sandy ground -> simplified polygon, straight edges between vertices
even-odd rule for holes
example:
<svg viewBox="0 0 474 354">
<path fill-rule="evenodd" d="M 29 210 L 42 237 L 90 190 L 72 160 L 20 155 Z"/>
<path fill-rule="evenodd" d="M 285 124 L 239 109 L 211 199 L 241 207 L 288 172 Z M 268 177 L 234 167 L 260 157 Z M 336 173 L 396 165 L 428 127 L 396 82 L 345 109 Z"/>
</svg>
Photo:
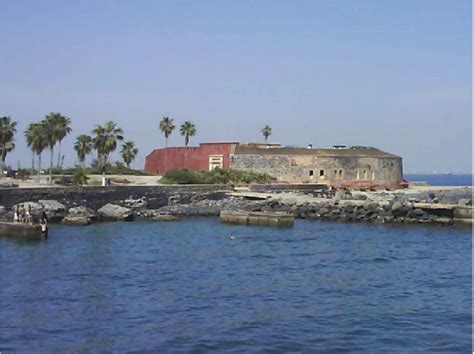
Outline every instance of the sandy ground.
<svg viewBox="0 0 474 354">
<path fill-rule="evenodd" d="M 0 181 L 0 185 L 6 185 L 14 183 L 18 185 L 18 188 L 31 188 L 46 187 L 63 188 L 59 185 L 48 185 L 48 176 L 41 176 L 39 180 L 35 178 L 23 180 L 17 180 L 10 178 L 5 178 Z M 136 186 L 143 185 L 160 185 L 159 180 L 162 176 L 140 176 L 118 175 L 107 175 L 106 177 L 111 179 L 124 180 L 130 181 L 130 183 L 124 184 L 119 184 L 122 185 Z M 102 175 L 89 175 L 89 185 L 94 186 L 100 185 L 102 180 Z"/>
</svg>

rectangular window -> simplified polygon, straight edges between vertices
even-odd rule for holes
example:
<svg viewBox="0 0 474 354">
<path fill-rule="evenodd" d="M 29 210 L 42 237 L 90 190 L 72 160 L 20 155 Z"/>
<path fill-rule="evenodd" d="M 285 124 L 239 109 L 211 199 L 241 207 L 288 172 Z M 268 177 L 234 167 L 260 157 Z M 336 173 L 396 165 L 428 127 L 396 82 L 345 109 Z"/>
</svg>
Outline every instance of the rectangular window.
<svg viewBox="0 0 474 354">
<path fill-rule="evenodd" d="M 314 171 L 313 170 L 309 170 L 309 175 L 311 178 L 314 174 Z"/>
<path fill-rule="evenodd" d="M 343 175 L 343 171 L 341 170 L 339 170 L 339 178 L 342 179 Z"/>
<path fill-rule="evenodd" d="M 324 177 L 324 174 L 325 176 L 324 170 L 321 169 L 319 172 L 320 177 Z"/>
</svg>

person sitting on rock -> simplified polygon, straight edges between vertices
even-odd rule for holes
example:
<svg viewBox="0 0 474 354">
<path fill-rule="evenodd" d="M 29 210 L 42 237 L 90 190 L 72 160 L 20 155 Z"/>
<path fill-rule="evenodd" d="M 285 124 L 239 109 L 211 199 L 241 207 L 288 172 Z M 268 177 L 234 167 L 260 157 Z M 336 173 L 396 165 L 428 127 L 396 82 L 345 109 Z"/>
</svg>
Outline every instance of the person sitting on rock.
<svg viewBox="0 0 474 354">
<path fill-rule="evenodd" d="M 46 212 L 43 211 L 42 214 L 40 221 L 41 225 L 47 225 L 48 223 L 48 218 Z"/>
<path fill-rule="evenodd" d="M 22 223 L 26 222 L 25 221 L 25 210 L 23 204 L 20 204 L 20 205 L 18 209 L 19 222 Z"/>
<path fill-rule="evenodd" d="M 19 222 L 19 218 L 18 207 L 16 204 L 13 208 L 13 215 L 14 223 L 18 223 Z"/>
<path fill-rule="evenodd" d="M 31 224 L 32 224 L 32 220 L 31 205 L 28 205 L 27 209 L 26 207 L 25 210 L 25 222 Z"/>
</svg>

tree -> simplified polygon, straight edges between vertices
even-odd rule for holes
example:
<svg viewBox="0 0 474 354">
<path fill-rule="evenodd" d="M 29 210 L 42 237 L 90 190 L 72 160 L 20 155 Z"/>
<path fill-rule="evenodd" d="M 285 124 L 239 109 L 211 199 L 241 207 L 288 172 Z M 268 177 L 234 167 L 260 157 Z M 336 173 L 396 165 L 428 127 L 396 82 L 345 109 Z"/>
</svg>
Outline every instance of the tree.
<svg viewBox="0 0 474 354">
<path fill-rule="evenodd" d="M 112 121 L 107 121 L 103 126 L 99 125 L 96 126 L 93 131 L 94 136 L 92 140 L 92 145 L 95 150 L 97 150 L 97 156 L 100 168 L 105 175 L 105 168 L 106 168 L 109 155 L 116 150 L 117 146 L 117 142 L 123 140 L 123 130 L 118 127 L 116 123 Z"/>
<path fill-rule="evenodd" d="M 265 126 L 261 131 L 261 132 L 265 139 L 265 143 L 269 142 L 268 141 L 269 136 L 272 134 L 272 129 L 269 125 L 265 125 Z"/>
<path fill-rule="evenodd" d="M 56 136 L 59 144 L 58 147 L 58 154 L 57 169 L 61 168 L 61 144 L 63 139 L 70 133 L 71 133 L 72 129 L 70 126 L 72 120 L 68 117 L 59 114 L 55 117 L 56 123 L 56 131 L 57 129 Z"/>
<path fill-rule="evenodd" d="M 196 136 L 195 135 L 197 131 L 195 125 L 195 124 L 190 121 L 186 121 L 181 125 L 180 130 L 181 135 L 184 136 L 185 140 L 185 147 L 187 147 L 188 146 L 190 137 Z"/>
<path fill-rule="evenodd" d="M 172 132 L 175 128 L 174 121 L 174 119 L 170 119 L 169 117 L 163 117 L 161 121 L 159 126 L 161 131 L 165 136 L 166 141 L 165 143 L 165 147 L 169 146 L 168 145 L 168 139 Z"/>
<path fill-rule="evenodd" d="M 134 142 L 130 141 L 126 141 L 128 142 L 124 142 L 123 147 L 122 145 L 121 155 L 124 162 L 127 166 L 130 169 L 130 165 L 136 157 L 138 153 L 138 149 L 135 147 Z"/>
<path fill-rule="evenodd" d="M 52 184 L 52 175 L 54 155 L 54 147 L 59 140 L 60 120 L 62 116 L 58 113 L 50 113 L 43 119 L 42 123 L 44 127 L 46 135 L 46 139 L 50 150 L 50 159 L 49 180 L 49 184 Z"/>
<path fill-rule="evenodd" d="M 40 123 L 30 123 L 24 133 L 27 143 L 28 147 L 32 150 L 32 152 L 38 156 L 38 179 L 39 179 L 41 168 L 41 155 L 44 150 L 48 145 L 46 129 L 44 124 Z M 34 158 L 33 161 L 33 165 L 32 167 L 34 171 Z"/>
<path fill-rule="evenodd" d="M 86 167 L 84 163 L 87 155 L 91 153 L 92 149 L 92 137 L 86 134 L 82 134 L 77 137 L 74 146 L 74 148 L 77 153 L 80 165 L 82 168 Z"/>
<path fill-rule="evenodd" d="M 15 148 L 15 144 L 13 142 L 16 131 L 16 127 L 17 123 L 16 121 L 12 121 L 10 117 L 5 116 L 0 118 L 0 156 L 1 160 L 0 164 L 0 169 L 1 177 L 5 176 L 4 175 L 5 163 L 7 154 Z"/>
<path fill-rule="evenodd" d="M 165 145 L 166 149 L 165 154 L 165 170 L 167 169 L 168 163 L 168 149 L 167 151 L 168 143 L 168 139 L 172 132 L 175 128 L 174 121 L 174 119 L 170 119 L 169 117 L 163 117 L 161 121 L 160 122 L 159 127 L 161 131 L 165 136 Z"/>
<path fill-rule="evenodd" d="M 35 130 L 37 129 L 38 123 L 30 123 L 27 128 L 24 132 L 24 136 L 28 147 L 31 149 L 32 153 L 32 158 L 31 175 L 33 174 L 35 167 L 35 158 L 36 152 L 34 147 L 34 143 L 36 138 L 36 134 Z"/>
</svg>

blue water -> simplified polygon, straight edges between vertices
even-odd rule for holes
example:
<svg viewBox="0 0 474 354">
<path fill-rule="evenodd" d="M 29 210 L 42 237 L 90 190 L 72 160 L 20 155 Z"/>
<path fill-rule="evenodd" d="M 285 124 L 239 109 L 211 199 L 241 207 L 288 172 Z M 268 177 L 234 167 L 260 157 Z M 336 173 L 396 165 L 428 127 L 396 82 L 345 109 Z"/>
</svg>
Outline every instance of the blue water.
<svg viewBox="0 0 474 354">
<path fill-rule="evenodd" d="M 407 174 L 403 177 L 409 181 L 415 181 L 426 182 L 433 186 L 473 186 L 473 175 L 469 174 Z"/>
<path fill-rule="evenodd" d="M 343 224 L 315 221 L 297 221 L 293 229 L 279 229 L 221 225 L 217 219 L 209 218 L 170 223 L 112 223 L 81 227 L 54 226 L 47 242 L 26 243 L 0 238 L 1 295 L 0 318 L 0 352 L 87 352 L 136 351 L 159 352 L 268 352 L 272 351 L 333 352 L 471 352 L 471 234 L 469 229 L 433 227 Z M 227 237 L 232 231 L 237 237 L 234 241 Z"/>
</svg>

